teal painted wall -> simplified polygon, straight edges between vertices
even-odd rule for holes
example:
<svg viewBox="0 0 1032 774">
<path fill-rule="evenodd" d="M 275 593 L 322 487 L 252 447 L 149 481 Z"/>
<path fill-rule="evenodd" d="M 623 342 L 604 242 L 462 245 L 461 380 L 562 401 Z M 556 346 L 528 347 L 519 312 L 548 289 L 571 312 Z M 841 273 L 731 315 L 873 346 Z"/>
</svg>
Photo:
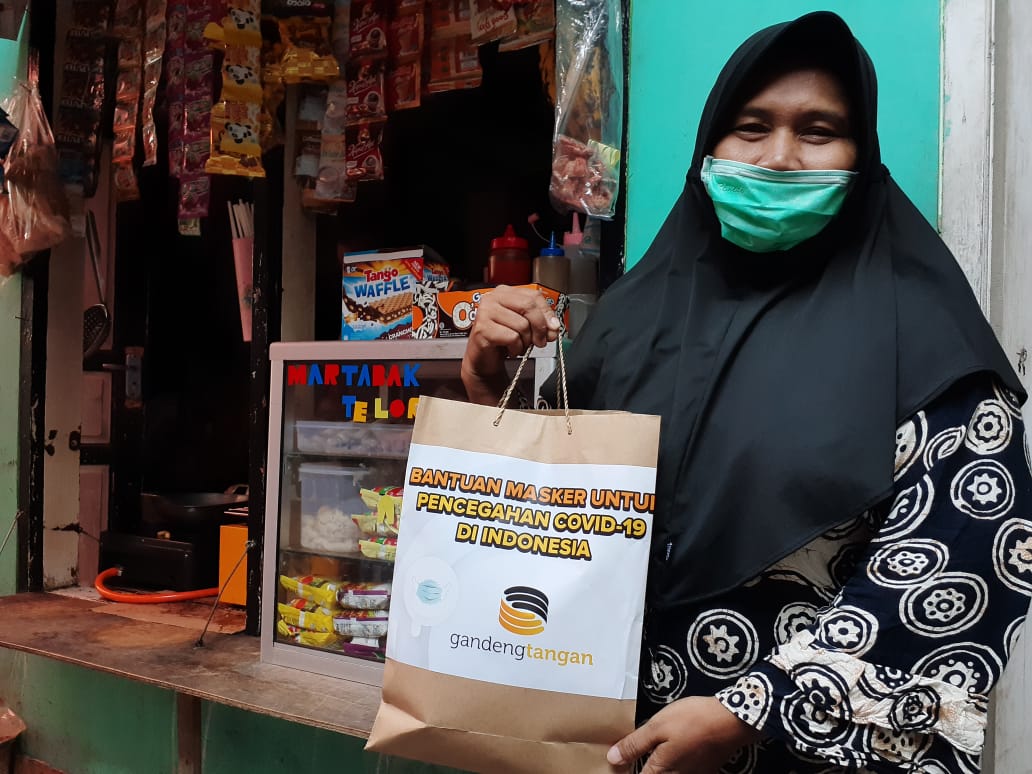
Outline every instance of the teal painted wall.
<svg viewBox="0 0 1032 774">
<path fill-rule="evenodd" d="M 833 10 L 843 16 L 868 51 L 879 74 L 879 131 L 884 161 L 896 179 L 930 221 L 936 224 L 940 149 L 940 0 L 724 0 L 632 0 L 630 30 L 627 233 L 626 254 L 630 268 L 646 249 L 681 191 L 693 151 L 700 112 L 720 69 L 737 45 L 757 29 L 815 10 Z"/>
<path fill-rule="evenodd" d="M 173 774 L 177 769 L 175 696 L 172 692 L 28 654 L 0 649 L 0 699 L 13 708 L 29 726 L 19 741 L 21 751 L 70 774 Z M 459 774 L 453 770 L 362 751 L 365 740 L 206 702 L 202 711 L 202 768 L 205 774 L 326 774 L 333 771 L 348 774 Z"/>
<path fill-rule="evenodd" d="M 114 678 L 86 669 L 10 650 L 0 650 L 0 695 L 25 721 L 27 729 L 19 741 L 22 751 L 71 774 L 174 774 L 176 757 L 175 701 L 171 692 Z"/>
</svg>

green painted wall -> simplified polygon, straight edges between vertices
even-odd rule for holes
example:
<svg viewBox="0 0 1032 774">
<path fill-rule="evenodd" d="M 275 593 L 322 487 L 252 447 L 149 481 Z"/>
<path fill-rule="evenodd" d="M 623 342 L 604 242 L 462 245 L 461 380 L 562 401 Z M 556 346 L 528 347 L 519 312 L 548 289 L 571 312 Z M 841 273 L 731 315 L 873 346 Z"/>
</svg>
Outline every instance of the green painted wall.
<svg viewBox="0 0 1032 774">
<path fill-rule="evenodd" d="M 28 654 L 0 649 L 0 697 L 21 716 L 29 728 L 19 741 L 23 753 L 38 758 L 70 774 L 173 774 L 177 770 L 175 697 L 172 692 Z M 202 767 L 205 774 L 325 774 L 330 771 L 351 774 L 449 774 L 452 770 L 362 751 L 364 740 L 205 702 L 202 714 Z"/>
<path fill-rule="evenodd" d="M 641 257 L 679 194 L 693 153 L 698 120 L 706 97 L 721 67 L 739 43 L 758 29 L 815 10 L 833 10 L 843 16 L 868 51 L 879 74 L 879 132 L 885 164 L 928 219 L 936 223 L 939 164 L 940 68 L 940 0 L 731 0 L 632 0 L 630 30 L 627 233 L 626 252 L 629 267 Z"/>
<path fill-rule="evenodd" d="M 22 718 L 28 727 L 20 742 L 22 751 L 71 774 L 172 774 L 176 771 L 175 696 L 170 692 L 112 677 L 70 665 L 10 650 L 0 650 L 0 695 Z"/>
<path fill-rule="evenodd" d="M 20 364 L 20 322 L 21 288 L 20 278 L 16 276 L 5 281 L 0 276 L 0 321 L 0 543 L 7 534 L 17 511 L 18 461 L 18 387 Z M 0 40 L 0 100 L 9 95 L 15 73 L 24 71 L 26 47 L 23 43 L 26 36 L 23 31 L 20 41 Z M 0 595 L 12 593 L 16 587 L 17 549 L 16 531 L 0 558 Z"/>
<path fill-rule="evenodd" d="M 0 287 L 0 542 L 6 536 L 17 513 L 18 460 L 18 390 L 20 355 L 20 296 L 21 286 L 20 279 L 16 275 Z M 17 549 L 17 530 L 12 536 L 0 559 L 0 595 L 12 593 L 16 590 Z"/>
</svg>

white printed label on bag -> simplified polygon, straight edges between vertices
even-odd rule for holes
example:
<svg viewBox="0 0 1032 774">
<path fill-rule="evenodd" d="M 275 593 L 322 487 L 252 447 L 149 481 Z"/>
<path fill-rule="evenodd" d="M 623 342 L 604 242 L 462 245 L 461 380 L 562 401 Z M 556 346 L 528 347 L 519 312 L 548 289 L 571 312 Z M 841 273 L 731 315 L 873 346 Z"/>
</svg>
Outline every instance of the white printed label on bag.
<svg viewBox="0 0 1032 774">
<path fill-rule="evenodd" d="M 635 699 L 647 563 L 654 510 L 655 469 L 635 466 L 539 463 L 503 456 L 415 444 L 411 445 L 401 515 L 387 649 L 388 658 L 435 672 L 512 686 L 616 699 Z"/>
</svg>

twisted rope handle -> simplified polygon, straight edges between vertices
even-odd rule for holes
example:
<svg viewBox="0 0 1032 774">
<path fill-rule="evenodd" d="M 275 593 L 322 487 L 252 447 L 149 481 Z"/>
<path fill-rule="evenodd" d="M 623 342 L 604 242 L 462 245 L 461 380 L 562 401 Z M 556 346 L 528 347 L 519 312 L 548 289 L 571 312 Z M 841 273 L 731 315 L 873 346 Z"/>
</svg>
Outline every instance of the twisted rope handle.
<svg viewBox="0 0 1032 774">
<path fill-rule="evenodd" d="M 556 310 L 560 325 L 557 334 L 556 345 L 559 377 L 556 384 L 556 402 L 557 406 L 561 405 L 564 411 L 568 435 L 573 432 L 569 409 L 568 392 L 565 362 L 562 343 L 566 330 L 564 316 L 567 304 L 567 299 L 566 295 L 560 295 Z M 492 424 L 496 427 L 499 425 L 524 368 L 533 350 L 532 343 L 523 354 L 517 367 L 516 373 L 503 395 L 498 405 L 499 412 Z"/>
</svg>

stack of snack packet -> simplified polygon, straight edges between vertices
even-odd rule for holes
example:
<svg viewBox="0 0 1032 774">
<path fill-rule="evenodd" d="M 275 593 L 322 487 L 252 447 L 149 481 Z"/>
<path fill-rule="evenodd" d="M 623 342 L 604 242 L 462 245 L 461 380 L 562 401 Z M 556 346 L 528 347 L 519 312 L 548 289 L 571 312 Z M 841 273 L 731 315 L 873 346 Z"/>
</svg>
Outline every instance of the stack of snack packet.
<svg viewBox="0 0 1032 774">
<path fill-rule="evenodd" d="M 220 24 L 208 24 L 204 34 L 214 45 L 223 49 L 221 100 L 211 110 L 211 154 L 205 165 L 205 170 L 210 173 L 263 178 L 260 117 L 264 96 L 261 81 L 262 36 L 260 23 L 261 13 L 259 0 L 227 0 L 225 16 Z"/>
<path fill-rule="evenodd" d="M 382 659 L 384 650 L 392 583 L 353 582 L 310 576 L 297 577 L 280 576 L 280 585 L 293 597 L 286 602 L 277 604 L 278 615 L 277 631 L 281 636 L 303 645 L 335 649 L 360 657 Z"/>
<path fill-rule="evenodd" d="M 360 497 L 368 509 L 365 513 L 352 515 L 352 519 L 363 535 L 358 544 L 359 551 L 368 558 L 394 561 L 396 553 L 397 539 L 402 503 L 403 489 L 398 487 L 384 487 L 377 489 L 360 489 Z"/>
<path fill-rule="evenodd" d="M 483 71 L 480 64 L 478 46 L 474 41 L 471 32 L 472 19 L 471 0 L 439 0 L 431 5 L 427 91 L 435 93 L 479 87 L 482 81 Z"/>
<path fill-rule="evenodd" d="M 211 14 L 209 0 L 171 0 L 168 9 L 168 30 L 165 78 L 169 120 L 168 137 L 168 155 L 169 175 L 179 181 L 178 230 L 183 235 L 200 235 L 200 220 L 209 214 L 211 181 L 204 168 L 211 152 L 210 123 L 214 92 L 214 54 L 204 36 Z"/>
</svg>

